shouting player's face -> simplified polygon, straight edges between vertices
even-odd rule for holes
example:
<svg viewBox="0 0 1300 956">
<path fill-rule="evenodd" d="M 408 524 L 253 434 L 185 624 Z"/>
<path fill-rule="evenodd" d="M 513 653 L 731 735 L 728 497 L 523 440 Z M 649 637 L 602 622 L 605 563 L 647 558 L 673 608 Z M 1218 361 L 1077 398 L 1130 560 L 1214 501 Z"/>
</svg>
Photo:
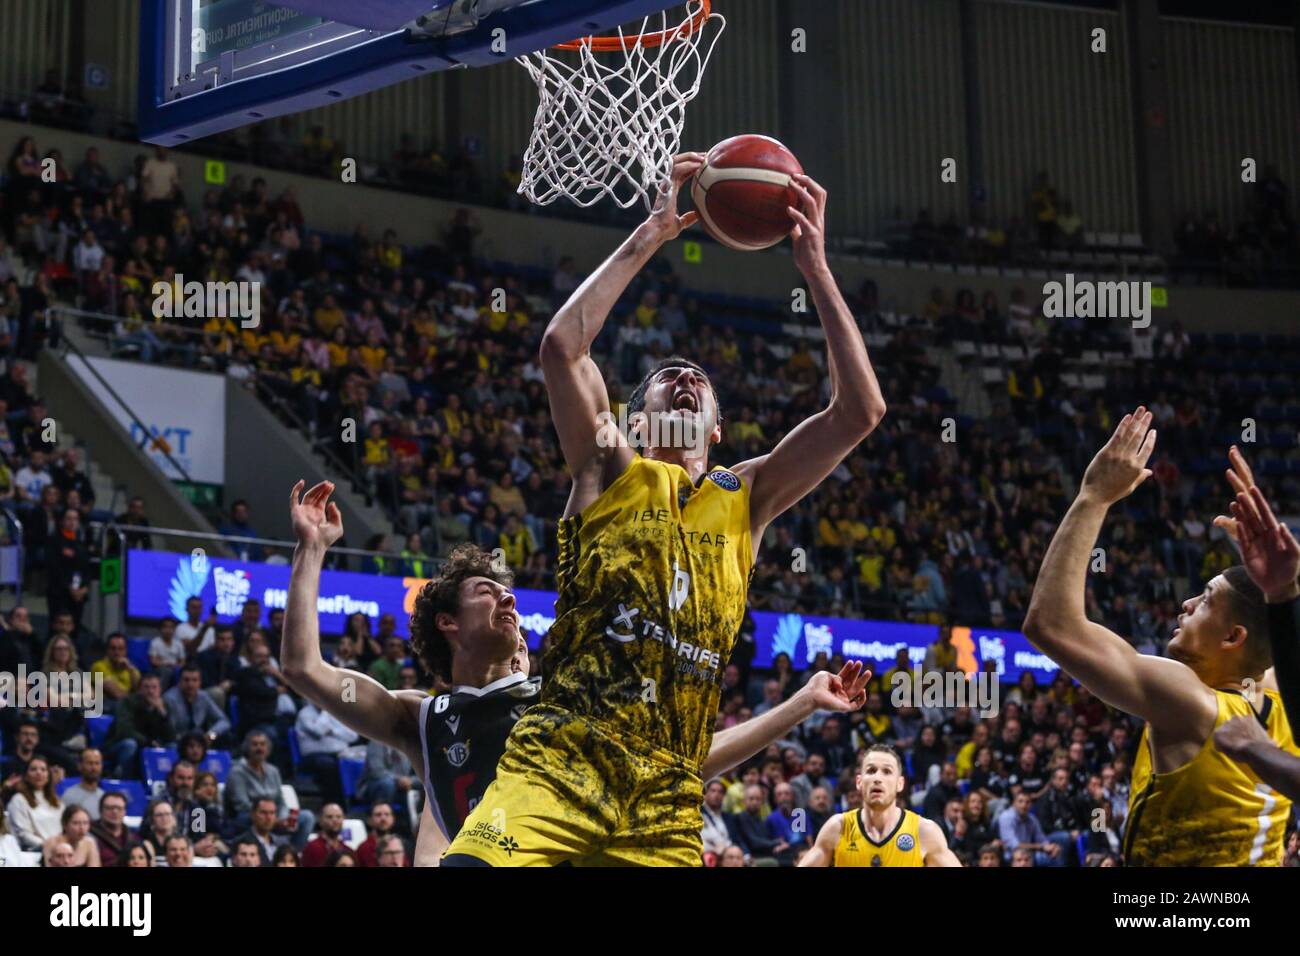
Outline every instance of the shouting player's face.
<svg viewBox="0 0 1300 956">
<path fill-rule="evenodd" d="M 857 787 L 862 796 L 864 805 L 873 810 L 886 809 L 894 803 L 905 786 L 905 781 L 895 756 L 885 752 L 872 752 L 867 754 L 857 778 Z"/>
<path fill-rule="evenodd" d="M 470 577 L 461 584 L 460 605 L 457 621 L 461 635 L 490 654 L 493 659 L 511 659 L 518 653 L 522 640 L 514 594 L 510 589 L 486 577 Z M 524 646 L 524 670 L 527 670 L 527 650 Z"/>
<path fill-rule="evenodd" d="M 686 366 L 673 366 L 661 370 L 650 380 L 645 393 L 644 416 L 634 423 L 642 432 L 646 446 L 653 447 L 682 443 L 697 455 L 706 453 L 709 445 L 720 440 L 719 412 L 712 387 L 704 373 Z"/>
</svg>

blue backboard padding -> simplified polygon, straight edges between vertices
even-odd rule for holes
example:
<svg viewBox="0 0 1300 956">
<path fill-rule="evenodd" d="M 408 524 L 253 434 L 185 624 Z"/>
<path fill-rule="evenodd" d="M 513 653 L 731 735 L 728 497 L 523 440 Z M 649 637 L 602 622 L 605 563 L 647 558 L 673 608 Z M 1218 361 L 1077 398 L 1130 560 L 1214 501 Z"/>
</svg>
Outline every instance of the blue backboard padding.
<svg viewBox="0 0 1300 956">
<path fill-rule="evenodd" d="M 141 141 L 172 146 L 276 116 L 317 108 L 426 73 L 461 66 L 486 66 L 590 33 L 602 33 L 671 6 L 666 0 L 539 0 L 492 14 L 474 31 L 436 40 L 413 40 L 398 32 L 361 42 L 356 46 L 315 61 L 235 82 L 164 104 L 166 19 L 172 0 L 141 0 L 141 73 L 138 128 Z M 506 52 L 491 51 L 492 32 L 499 27 L 505 30 Z"/>
<path fill-rule="evenodd" d="M 283 0 L 278 5 L 291 8 L 322 18 L 368 29 L 388 31 L 400 29 L 419 16 L 450 6 L 454 0 L 365 0 L 364 4 L 353 0 Z"/>
</svg>

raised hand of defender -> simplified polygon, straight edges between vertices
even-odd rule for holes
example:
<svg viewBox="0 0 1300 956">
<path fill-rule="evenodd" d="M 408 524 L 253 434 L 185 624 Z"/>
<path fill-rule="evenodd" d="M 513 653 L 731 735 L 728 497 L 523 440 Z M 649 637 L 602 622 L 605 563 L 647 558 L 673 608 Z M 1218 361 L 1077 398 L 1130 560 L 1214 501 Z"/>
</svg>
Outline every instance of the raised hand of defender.
<svg viewBox="0 0 1300 956">
<path fill-rule="evenodd" d="M 1113 435 L 1097 454 L 1085 472 L 1081 492 L 1110 505 L 1132 493 L 1152 472 L 1146 465 L 1155 447 L 1157 431 L 1150 428 L 1153 414 L 1140 405 L 1135 411 L 1122 419 Z"/>
<path fill-rule="evenodd" d="M 706 155 L 698 152 L 685 152 L 674 157 L 673 169 L 669 184 L 658 193 L 651 215 L 647 221 L 653 228 L 660 242 L 666 242 L 677 237 L 683 231 L 698 220 L 698 213 L 693 210 L 679 216 L 677 200 L 681 187 L 705 164 Z"/>
<path fill-rule="evenodd" d="M 866 686 L 873 672 L 858 661 L 848 661 L 837 675 L 826 671 L 821 671 L 815 674 L 802 689 L 811 696 L 815 710 L 847 712 L 859 709 L 866 703 Z"/>
<path fill-rule="evenodd" d="M 1278 521 L 1259 487 L 1252 484 L 1248 489 L 1239 492 L 1230 507 L 1236 522 L 1238 543 L 1244 567 L 1271 604 L 1290 600 L 1300 595 L 1296 577 L 1300 572 L 1300 546 L 1286 525 Z"/>
<path fill-rule="evenodd" d="M 1233 444 L 1229 451 L 1229 459 L 1232 467 L 1225 472 L 1226 476 L 1235 493 L 1239 494 L 1247 491 L 1256 484 L 1252 470 L 1237 447 Z M 1223 530 L 1240 551 L 1238 528 L 1235 518 L 1225 515 L 1218 515 L 1213 521 L 1213 525 Z"/>
<path fill-rule="evenodd" d="M 813 269 L 825 266 L 825 212 L 827 196 L 826 190 L 807 175 L 799 174 L 791 177 L 791 187 L 800 196 L 800 208 L 786 207 L 795 224 L 791 234 L 795 264 L 805 276 Z"/>
<path fill-rule="evenodd" d="M 305 495 L 300 494 L 306 482 L 299 480 L 291 490 L 291 519 L 295 535 L 301 546 L 326 549 L 338 540 L 343 534 L 341 514 L 336 504 L 328 499 L 335 489 L 333 482 L 322 481 L 309 490 Z"/>
</svg>

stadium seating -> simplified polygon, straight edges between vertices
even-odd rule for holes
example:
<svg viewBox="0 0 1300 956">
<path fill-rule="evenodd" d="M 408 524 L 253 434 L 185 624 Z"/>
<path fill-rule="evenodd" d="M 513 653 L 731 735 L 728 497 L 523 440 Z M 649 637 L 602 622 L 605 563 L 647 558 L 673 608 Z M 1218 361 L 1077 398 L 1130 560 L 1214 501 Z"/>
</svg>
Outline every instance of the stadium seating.
<svg viewBox="0 0 1300 956">
<path fill-rule="evenodd" d="M 176 746 L 162 748 L 144 748 L 140 751 L 144 777 L 146 784 L 151 786 L 157 782 L 165 780 L 178 758 Z"/>
</svg>

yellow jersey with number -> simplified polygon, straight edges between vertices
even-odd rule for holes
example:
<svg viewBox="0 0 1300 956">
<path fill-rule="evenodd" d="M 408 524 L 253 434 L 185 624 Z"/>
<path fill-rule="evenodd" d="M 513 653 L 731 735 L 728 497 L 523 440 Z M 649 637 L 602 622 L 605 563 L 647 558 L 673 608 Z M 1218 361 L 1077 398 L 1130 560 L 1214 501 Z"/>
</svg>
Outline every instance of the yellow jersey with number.
<svg viewBox="0 0 1300 956">
<path fill-rule="evenodd" d="M 834 852 L 833 867 L 919 867 L 925 865 L 919 837 L 920 816 L 900 806 L 901 813 L 896 826 L 881 842 L 868 838 L 862 809 L 841 813 L 841 835 Z"/>
<path fill-rule="evenodd" d="M 721 676 L 744 618 L 748 585 L 753 567 L 748 486 L 734 473 L 717 466 L 693 484 L 684 468 L 636 455 L 621 475 L 580 513 L 563 520 L 558 529 L 556 621 L 548 633 L 553 644 L 547 655 L 541 708 L 557 707 L 623 735 L 631 735 L 696 767 L 708 753 L 721 691 Z"/>
<path fill-rule="evenodd" d="M 1269 786 L 1248 767 L 1227 757 L 1215 745 L 1212 732 L 1194 759 L 1170 773 L 1154 773 L 1148 727 L 1144 730 L 1133 768 L 1131 791 L 1123 844 L 1126 864 L 1138 866 L 1280 866 L 1283 855 L 1284 830 L 1292 802 Z M 1264 690 L 1264 702 L 1259 714 L 1239 692 L 1215 690 L 1218 707 L 1215 728 L 1238 715 L 1258 718 L 1272 741 L 1286 752 L 1300 756 L 1277 692 Z"/>
</svg>

